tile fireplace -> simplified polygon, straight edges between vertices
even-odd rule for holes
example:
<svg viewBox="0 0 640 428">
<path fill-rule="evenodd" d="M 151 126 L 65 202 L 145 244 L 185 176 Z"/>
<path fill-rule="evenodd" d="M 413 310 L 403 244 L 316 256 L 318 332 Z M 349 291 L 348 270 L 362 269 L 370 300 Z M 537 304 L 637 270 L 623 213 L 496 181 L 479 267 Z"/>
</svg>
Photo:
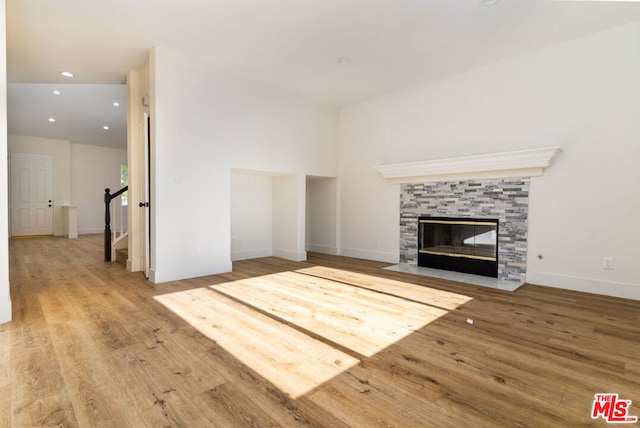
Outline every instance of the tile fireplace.
<svg viewBox="0 0 640 428">
<path fill-rule="evenodd" d="M 402 184 L 400 199 L 400 263 L 411 265 L 421 265 L 425 259 L 438 259 L 441 264 L 438 269 L 452 270 L 483 275 L 509 281 L 524 281 L 526 273 L 528 204 L 529 200 L 529 178 L 508 178 L 501 179 L 450 181 Z M 451 260 L 444 262 L 442 254 L 434 254 L 433 247 L 440 247 L 439 251 L 448 246 L 452 247 L 446 257 L 466 258 L 469 265 L 483 265 L 482 261 L 490 262 L 491 268 L 484 267 L 480 268 L 481 272 L 469 272 L 468 268 L 461 270 L 451 268 Z M 421 230 L 421 225 L 434 224 L 424 222 L 445 219 L 442 221 L 478 223 L 482 224 L 461 224 L 459 232 L 431 232 L 431 236 Z M 440 239 L 447 233 L 452 233 L 452 243 L 446 244 Z M 487 245 L 486 241 L 495 235 L 495 247 Z M 474 247 L 472 257 L 465 253 L 471 252 L 472 237 L 478 245 Z M 445 230 L 454 225 L 445 223 Z"/>
<path fill-rule="evenodd" d="M 521 282 L 526 281 L 527 239 L 530 177 L 542 176 L 560 150 L 559 146 L 516 151 L 380 165 L 374 167 L 386 181 L 401 185 L 400 194 L 400 265 L 407 267 L 417 267 L 421 254 L 433 252 L 419 249 L 419 230 L 421 217 L 452 217 L 461 219 L 488 220 L 496 222 L 495 233 L 497 237 L 496 249 L 497 277 L 498 281 Z M 464 242 L 473 236 L 484 239 L 494 232 L 486 231 L 462 238 L 462 244 L 456 243 L 448 255 L 468 251 Z"/>
</svg>

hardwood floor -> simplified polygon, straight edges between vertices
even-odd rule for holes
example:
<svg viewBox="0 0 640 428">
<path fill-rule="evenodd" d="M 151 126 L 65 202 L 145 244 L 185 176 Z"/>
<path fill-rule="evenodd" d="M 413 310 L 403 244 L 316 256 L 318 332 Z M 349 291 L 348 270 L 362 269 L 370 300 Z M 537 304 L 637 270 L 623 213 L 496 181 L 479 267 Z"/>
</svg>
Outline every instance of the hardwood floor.
<svg viewBox="0 0 640 428">
<path fill-rule="evenodd" d="M 527 285 L 512 293 L 383 270 L 383 263 L 314 254 L 304 264 L 272 258 L 236 262 L 232 273 L 151 286 L 140 273 L 127 273 L 122 265 L 102 262 L 102 236 L 86 235 L 74 240 L 59 238 L 15 239 L 10 242 L 10 276 L 14 320 L 0 326 L 0 426 L 129 427 L 240 427 L 245 426 L 392 427 L 605 426 L 607 422 L 590 418 L 595 393 L 617 393 L 621 399 L 632 400 L 629 415 L 640 415 L 640 302 Z"/>
</svg>

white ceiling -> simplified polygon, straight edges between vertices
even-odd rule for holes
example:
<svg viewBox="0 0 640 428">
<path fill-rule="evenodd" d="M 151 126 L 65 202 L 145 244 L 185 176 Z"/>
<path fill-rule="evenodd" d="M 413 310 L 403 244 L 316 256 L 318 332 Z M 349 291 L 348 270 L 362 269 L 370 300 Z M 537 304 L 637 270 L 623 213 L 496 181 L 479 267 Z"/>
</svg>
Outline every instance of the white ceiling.
<svg viewBox="0 0 640 428">
<path fill-rule="evenodd" d="M 125 85 L 101 84 L 9 84 L 7 89 L 8 117 L 8 133 L 12 134 L 71 141 L 75 143 L 97 145 L 118 148 L 126 148 L 127 134 L 126 114 L 127 110 L 127 90 Z M 60 91 L 59 95 L 53 95 L 54 90 Z M 48 118 L 54 118 L 56 122 L 50 122 Z M 120 106 L 113 106 L 116 101 Z M 108 126 L 108 131 L 102 128 Z"/>
<path fill-rule="evenodd" d="M 41 99 L 30 84 L 70 84 L 57 73 L 66 69 L 75 73 L 74 84 L 92 84 L 84 88 L 97 90 L 96 84 L 108 84 L 114 89 L 125 83 L 126 71 L 141 68 L 148 52 L 154 46 L 180 50 L 198 57 L 209 66 L 232 72 L 326 104 L 341 106 L 390 92 L 640 19 L 640 3 L 604 1 L 505 0 L 490 7 L 481 6 L 479 0 L 94 0 L 7 0 L 7 24 L 9 100 L 9 129 L 28 133 L 29 121 L 36 122 L 41 116 L 25 116 L 35 110 L 24 106 L 27 101 L 46 106 L 49 86 L 36 86 L 42 90 Z M 68 115 L 70 130 L 82 119 Z M 336 61 L 340 57 L 350 57 L 351 63 L 343 66 Z M 65 107 L 67 112 L 86 112 L 84 108 Z M 101 145 L 123 145 L 115 140 Z M 74 141 L 88 144 L 92 141 Z"/>
</svg>

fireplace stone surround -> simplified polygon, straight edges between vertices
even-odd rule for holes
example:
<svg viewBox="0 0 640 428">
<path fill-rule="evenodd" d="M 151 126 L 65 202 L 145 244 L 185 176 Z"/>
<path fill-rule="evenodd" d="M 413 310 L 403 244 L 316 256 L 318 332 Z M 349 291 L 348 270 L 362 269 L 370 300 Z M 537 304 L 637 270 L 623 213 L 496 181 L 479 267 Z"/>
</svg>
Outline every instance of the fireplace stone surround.
<svg viewBox="0 0 640 428">
<path fill-rule="evenodd" d="M 523 283 L 526 276 L 527 242 L 527 224 L 529 197 L 529 177 L 522 178 L 482 179 L 401 184 L 400 209 L 400 264 L 417 265 L 418 249 L 418 218 L 425 216 L 431 217 L 486 218 L 499 220 L 498 246 L 498 279 Z"/>
<path fill-rule="evenodd" d="M 559 146 L 524 150 L 380 165 L 374 167 L 388 183 L 400 184 L 400 261 L 399 270 L 416 270 L 418 255 L 418 217 L 446 217 L 498 219 L 498 281 L 504 284 L 521 284 L 526 281 L 527 233 L 530 177 L 541 177 L 561 150 Z"/>
</svg>

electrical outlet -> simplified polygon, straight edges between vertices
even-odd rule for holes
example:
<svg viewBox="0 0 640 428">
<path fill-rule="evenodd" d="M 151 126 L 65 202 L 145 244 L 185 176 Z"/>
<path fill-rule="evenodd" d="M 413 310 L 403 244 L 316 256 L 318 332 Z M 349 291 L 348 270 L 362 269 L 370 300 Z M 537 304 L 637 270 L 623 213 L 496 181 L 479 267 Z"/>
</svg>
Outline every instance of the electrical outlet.
<svg viewBox="0 0 640 428">
<path fill-rule="evenodd" d="M 603 259 L 603 263 L 602 265 L 603 269 L 613 270 L 614 268 L 614 261 L 613 257 L 604 257 Z"/>
</svg>

